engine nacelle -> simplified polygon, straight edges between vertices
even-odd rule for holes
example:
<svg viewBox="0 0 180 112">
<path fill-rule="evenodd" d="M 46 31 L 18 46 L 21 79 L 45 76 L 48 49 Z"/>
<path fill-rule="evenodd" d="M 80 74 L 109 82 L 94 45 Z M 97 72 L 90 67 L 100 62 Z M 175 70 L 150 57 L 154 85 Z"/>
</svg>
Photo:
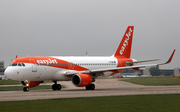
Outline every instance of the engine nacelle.
<svg viewBox="0 0 180 112">
<path fill-rule="evenodd" d="M 79 87 L 83 87 L 91 84 L 92 83 L 92 79 L 91 75 L 87 74 L 77 74 L 72 77 L 72 82 L 75 86 Z"/>
<path fill-rule="evenodd" d="M 21 81 L 21 84 L 25 87 L 31 88 L 39 85 L 42 81 L 30 81 L 24 80 L 26 81 Z"/>
</svg>

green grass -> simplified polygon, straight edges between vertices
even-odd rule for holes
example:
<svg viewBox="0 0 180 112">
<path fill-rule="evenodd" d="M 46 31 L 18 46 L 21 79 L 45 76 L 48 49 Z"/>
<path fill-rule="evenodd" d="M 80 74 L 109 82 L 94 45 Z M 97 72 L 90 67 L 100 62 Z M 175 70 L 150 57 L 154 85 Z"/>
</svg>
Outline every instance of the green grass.
<svg viewBox="0 0 180 112">
<path fill-rule="evenodd" d="M 12 91 L 19 90 L 23 90 L 23 86 L 2 86 L 4 87 L 0 87 L 0 91 Z M 0 85 L 10 85 L 21 84 L 21 82 L 20 81 L 10 80 L 0 80 Z M 41 85 L 37 86 L 29 89 L 31 90 L 46 89 L 51 89 L 52 87 L 52 85 Z M 51 81 L 44 81 L 44 83 L 49 83 L 53 81 Z M 63 88 L 64 88 L 63 84 L 62 87 Z"/>
<path fill-rule="evenodd" d="M 20 81 L 10 80 L 0 80 L 0 85 L 8 85 L 21 84 Z"/>
<path fill-rule="evenodd" d="M 0 80 L 0 85 L 8 85 L 21 84 L 21 82 L 20 81 L 10 80 Z M 51 81 L 44 81 L 44 83 L 49 83 L 53 81 Z"/>
<path fill-rule="evenodd" d="M 142 84 L 150 86 L 151 85 L 155 86 L 166 85 L 180 85 L 180 78 L 170 77 L 139 77 L 141 78 L 137 77 L 132 77 L 134 78 L 122 78 L 118 80 L 121 81 L 125 81 L 137 84 Z"/>
<path fill-rule="evenodd" d="M 0 87 L 0 91 L 12 91 L 19 90 L 23 90 L 23 86 L 7 86 L 5 87 Z M 29 89 L 32 90 L 45 89 L 51 89 L 52 87 L 52 85 L 41 85 L 37 86 Z"/>
<path fill-rule="evenodd" d="M 170 95 L 142 95 L 122 96 L 116 96 L 100 97 L 96 97 L 76 98 L 64 98 L 60 99 L 42 100 L 21 101 L 12 101 L 0 102 L 1 108 L 1 112 L 11 111 L 12 112 L 22 111 L 27 112 L 51 112 L 57 111 L 60 112 L 179 112 L 180 108 L 180 94 L 172 94 Z"/>
</svg>

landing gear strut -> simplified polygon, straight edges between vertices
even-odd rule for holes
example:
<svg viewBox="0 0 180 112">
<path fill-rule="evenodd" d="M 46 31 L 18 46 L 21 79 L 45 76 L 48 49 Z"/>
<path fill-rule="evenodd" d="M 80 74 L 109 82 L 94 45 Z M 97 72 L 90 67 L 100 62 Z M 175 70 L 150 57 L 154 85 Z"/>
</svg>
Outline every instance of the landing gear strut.
<svg viewBox="0 0 180 112">
<path fill-rule="evenodd" d="M 55 84 L 52 85 L 52 90 L 55 90 L 53 91 L 57 90 L 61 90 L 61 85 L 59 84 L 57 84 L 57 81 L 54 81 Z"/>
<path fill-rule="evenodd" d="M 86 86 L 86 90 L 94 90 L 95 89 L 95 85 L 93 84 L 89 84 L 91 85 Z"/>
</svg>

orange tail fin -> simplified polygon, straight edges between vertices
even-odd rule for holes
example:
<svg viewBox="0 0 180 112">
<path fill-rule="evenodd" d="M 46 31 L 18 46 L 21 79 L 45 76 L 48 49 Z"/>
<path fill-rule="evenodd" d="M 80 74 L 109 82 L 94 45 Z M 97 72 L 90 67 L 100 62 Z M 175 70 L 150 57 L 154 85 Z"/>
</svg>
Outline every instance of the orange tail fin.
<svg viewBox="0 0 180 112">
<path fill-rule="evenodd" d="M 121 57 L 130 58 L 131 52 L 132 40 L 133 36 L 134 26 L 128 26 L 128 27 L 119 45 L 114 55 L 114 57 Z"/>
</svg>

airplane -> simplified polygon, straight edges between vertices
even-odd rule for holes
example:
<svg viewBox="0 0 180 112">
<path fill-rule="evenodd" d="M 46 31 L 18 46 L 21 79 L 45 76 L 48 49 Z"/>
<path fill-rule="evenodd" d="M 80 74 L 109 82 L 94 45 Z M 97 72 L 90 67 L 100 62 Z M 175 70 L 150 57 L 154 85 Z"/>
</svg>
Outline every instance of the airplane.
<svg viewBox="0 0 180 112">
<path fill-rule="evenodd" d="M 143 65 L 139 65 L 136 63 L 141 63 L 145 62 L 156 61 L 156 59 L 150 60 L 138 61 L 130 57 L 131 55 L 131 50 L 134 27 L 135 26 L 128 26 L 122 39 L 115 53 L 111 56 L 74 56 L 76 57 L 70 56 L 36 56 L 17 58 L 17 55 L 14 61 L 7 67 L 5 71 L 5 75 L 7 78 L 20 81 L 23 87 L 23 91 L 26 92 L 30 90 L 28 89 L 37 86 L 47 80 L 50 80 L 55 83 L 52 86 L 52 90 L 61 90 L 61 85 L 56 83 L 58 82 L 56 81 L 72 81 L 72 84 L 77 87 L 85 87 L 87 91 L 88 90 L 94 90 L 95 88 L 95 84 L 93 84 L 93 83 L 97 77 L 102 76 L 111 76 L 121 72 L 124 70 L 129 69 L 133 69 L 139 71 L 141 67 L 142 68 L 149 66 L 163 65 L 166 64 L 170 63 L 172 59 L 175 52 L 175 48 L 174 50 L 170 57 L 168 61 L 164 63 L 149 64 Z"/>
</svg>

